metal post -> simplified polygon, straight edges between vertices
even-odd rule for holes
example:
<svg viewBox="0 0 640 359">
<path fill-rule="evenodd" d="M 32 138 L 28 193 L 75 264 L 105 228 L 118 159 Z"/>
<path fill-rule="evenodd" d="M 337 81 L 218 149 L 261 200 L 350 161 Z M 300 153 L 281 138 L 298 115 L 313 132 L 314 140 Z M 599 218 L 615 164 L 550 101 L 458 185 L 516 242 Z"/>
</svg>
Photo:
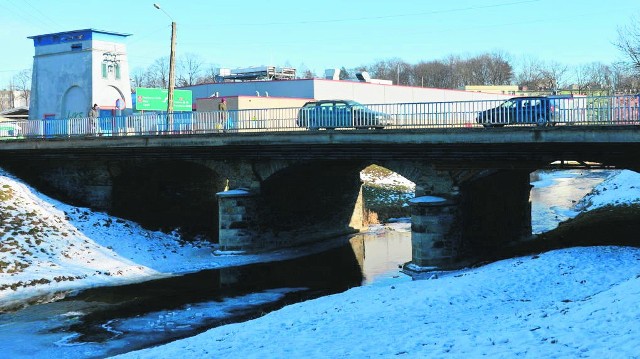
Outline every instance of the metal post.
<svg viewBox="0 0 640 359">
<path fill-rule="evenodd" d="M 173 104 L 175 81 L 175 57 L 176 35 L 176 22 L 172 22 L 171 45 L 170 54 L 169 73 L 168 96 L 167 113 L 168 115 L 173 113 Z"/>
</svg>

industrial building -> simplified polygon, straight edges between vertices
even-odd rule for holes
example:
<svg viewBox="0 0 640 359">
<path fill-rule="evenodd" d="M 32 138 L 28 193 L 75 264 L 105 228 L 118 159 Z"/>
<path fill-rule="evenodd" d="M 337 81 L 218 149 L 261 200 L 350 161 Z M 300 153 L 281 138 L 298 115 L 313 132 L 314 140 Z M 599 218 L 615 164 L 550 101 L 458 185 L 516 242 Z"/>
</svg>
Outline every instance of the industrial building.
<svg viewBox="0 0 640 359">
<path fill-rule="evenodd" d="M 511 95 L 492 93 L 487 93 L 458 90 L 428 88 L 392 85 L 361 81 L 322 79 L 314 78 L 276 81 L 252 81 L 212 83 L 189 86 L 179 88 L 185 90 L 191 90 L 195 104 L 195 109 L 200 111 L 205 110 L 198 107 L 198 103 L 207 103 L 202 99 L 223 97 L 230 99 L 237 97 L 242 97 L 244 101 L 234 100 L 228 102 L 228 110 L 254 109 L 263 106 L 268 108 L 291 107 L 291 99 L 305 100 L 344 99 L 354 100 L 366 104 L 409 103 L 508 99 Z M 272 98 L 268 102 L 259 98 Z M 306 101 L 297 101 L 300 106 Z"/>
</svg>

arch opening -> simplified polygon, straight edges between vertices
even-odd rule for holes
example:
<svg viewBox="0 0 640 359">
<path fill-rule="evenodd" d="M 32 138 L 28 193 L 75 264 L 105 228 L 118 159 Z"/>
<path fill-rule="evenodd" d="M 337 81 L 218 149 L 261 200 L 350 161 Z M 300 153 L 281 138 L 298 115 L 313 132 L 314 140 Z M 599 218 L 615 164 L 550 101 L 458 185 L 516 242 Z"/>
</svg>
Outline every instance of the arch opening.
<svg viewBox="0 0 640 359">
<path fill-rule="evenodd" d="M 363 188 L 362 186 L 365 213 L 364 218 L 366 224 L 382 223 L 401 218 L 406 218 L 411 216 L 411 211 L 406 202 L 415 196 L 415 183 L 400 174 L 378 164 L 372 164 L 361 170 L 360 177 L 363 183 Z"/>
<path fill-rule="evenodd" d="M 119 175 L 114 177 L 112 197 L 112 212 L 116 215 L 136 221 L 146 228 L 168 232 L 179 228 L 182 238 L 189 239 L 203 237 L 214 241 L 218 240 L 218 216 L 215 184 L 220 181 L 216 173 L 204 166 L 189 162 L 173 161 L 162 161 L 153 163 L 135 164 L 123 169 Z"/>
</svg>

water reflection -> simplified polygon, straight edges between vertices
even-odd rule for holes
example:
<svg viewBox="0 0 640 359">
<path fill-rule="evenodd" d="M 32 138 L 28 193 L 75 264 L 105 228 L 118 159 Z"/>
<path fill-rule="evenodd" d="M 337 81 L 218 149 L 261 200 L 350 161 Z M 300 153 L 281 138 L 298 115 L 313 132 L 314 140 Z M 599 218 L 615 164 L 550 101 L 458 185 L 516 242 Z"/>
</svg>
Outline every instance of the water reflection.
<svg viewBox="0 0 640 359">
<path fill-rule="evenodd" d="M 187 275 L 156 280 L 137 284 L 89 289 L 58 302 L 32 306 L 17 312 L 0 315 L 0 346 L 4 357 L 30 357 L 34 354 L 68 358 L 103 357 L 142 348 L 193 335 L 213 327 L 254 318 L 289 304 L 343 291 L 362 284 L 363 276 L 351 246 L 346 243 L 341 247 L 311 256 L 291 260 L 204 271 Z"/>
<path fill-rule="evenodd" d="M 350 242 L 363 274 L 364 278 L 363 284 L 370 284 L 388 277 L 397 276 L 402 265 L 410 261 L 412 257 L 411 242 L 410 223 L 400 223 L 396 224 L 390 224 L 373 228 L 371 232 L 360 234 L 351 238 Z"/>
</svg>

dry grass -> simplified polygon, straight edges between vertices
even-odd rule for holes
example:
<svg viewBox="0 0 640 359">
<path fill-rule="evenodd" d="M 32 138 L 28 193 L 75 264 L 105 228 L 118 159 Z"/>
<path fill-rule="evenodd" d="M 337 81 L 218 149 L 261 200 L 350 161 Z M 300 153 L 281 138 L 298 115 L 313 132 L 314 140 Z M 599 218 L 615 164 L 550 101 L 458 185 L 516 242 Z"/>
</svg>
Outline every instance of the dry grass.
<svg viewBox="0 0 640 359">
<path fill-rule="evenodd" d="M 364 211 L 363 226 L 367 226 L 375 224 L 380 224 L 379 218 L 377 213 L 373 211 L 366 209 Z"/>
</svg>

